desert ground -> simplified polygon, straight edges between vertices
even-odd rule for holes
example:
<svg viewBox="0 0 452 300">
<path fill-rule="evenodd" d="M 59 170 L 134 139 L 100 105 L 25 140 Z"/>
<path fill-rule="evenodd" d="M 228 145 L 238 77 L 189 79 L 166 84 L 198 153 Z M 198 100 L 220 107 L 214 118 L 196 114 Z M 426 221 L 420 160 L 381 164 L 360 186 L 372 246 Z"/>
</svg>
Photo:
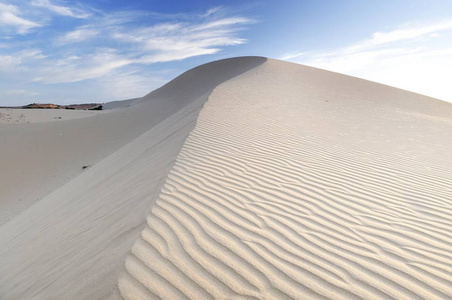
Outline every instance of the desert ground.
<svg viewBox="0 0 452 300">
<path fill-rule="evenodd" d="M 417 94 L 353 77 L 292 63 L 260 57 L 240 57 L 205 64 L 188 71 L 142 98 L 106 103 L 104 111 L 0 110 L 0 299 L 404 299 L 452 299 L 452 104 Z"/>
<path fill-rule="evenodd" d="M 0 108 L 0 124 L 11 123 L 36 123 L 58 121 L 77 119 L 93 116 L 103 113 L 102 111 L 91 111 L 85 110 L 81 111 L 65 110 L 43 109 L 32 110 L 30 109 L 14 109 Z"/>
</svg>

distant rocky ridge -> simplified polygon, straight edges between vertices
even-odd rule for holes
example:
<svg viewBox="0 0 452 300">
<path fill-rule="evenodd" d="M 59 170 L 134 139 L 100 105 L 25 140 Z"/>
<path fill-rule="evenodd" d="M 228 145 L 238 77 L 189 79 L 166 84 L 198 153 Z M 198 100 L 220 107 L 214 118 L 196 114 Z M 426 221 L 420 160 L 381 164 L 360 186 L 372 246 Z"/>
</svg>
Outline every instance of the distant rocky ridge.
<svg viewBox="0 0 452 300">
<path fill-rule="evenodd" d="M 65 105 L 60 105 L 48 103 L 34 103 L 23 106 L 18 106 L 10 107 L 4 106 L 0 107 L 0 108 L 21 109 L 62 109 L 83 110 L 102 110 L 102 104 L 98 103 L 75 104 Z"/>
</svg>

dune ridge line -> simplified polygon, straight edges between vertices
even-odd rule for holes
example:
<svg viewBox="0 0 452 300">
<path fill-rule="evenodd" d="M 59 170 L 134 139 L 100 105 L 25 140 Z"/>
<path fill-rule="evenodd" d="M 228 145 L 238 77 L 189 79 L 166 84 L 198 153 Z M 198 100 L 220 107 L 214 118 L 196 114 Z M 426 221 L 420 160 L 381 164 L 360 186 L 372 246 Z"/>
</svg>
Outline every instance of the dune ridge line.
<svg viewBox="0 0 452 300">
<path fill-rule="evenodd" d="M 54 122 L 0 126 L 0 136 L 10 142 L 0 145 L 1 157 L 8 157 L 8 162 L 2 163 L 1 178 L 8 178 L 10 184 L 0 182 L 12 190 L 0 188 L 1 207 L 11 209 L 11 213 L 0 228 L 0 299 L 99 299 L 110 296 L 123 269 L 125 256 L 144 227 L 146 216 L 157 196 L 161 186 L 188 134 L 194 127 L 198 113 L 213 88 L 222 82 L 249 70 L 264 62 L 266 58 L 254 57 L 244 57 L 219 61 L 197 67 L 181 75 L 167 84 L 144 97 L 123 103 L 113 103 L 111 112 L 84 119 Z M 19 207 L 7 201 L 14 201 L 23 190 L 27 190 L 32 201 L 40 194 L 43 198 Z M 52 181 L 55 174 L 68 177 L 64 183 Z M 28 170 L 27 174 L 10 174 L 11 170 Z M 36 182 L 42 182 L 42 189 L 35 187 Z M 31 153 L 28 149 L 38 149 Z"/>
<path fill-rule="evenodd" d="M 269 60 L 254 69 L 216 87 L 201 111 L 196 126 L 185 142 L 147 219 L 147 224 L 125 261 L 126 272 L 118 279 L 119 294 L 126 299 L 325 299 L 447 299 L 452 297 L 452 238 L 452 193 L 451 154 L 450 123 L 452 108 L 449 104 L 419 95 L 358 79 L 315 69 L 273 60 Z"/>
</svg>

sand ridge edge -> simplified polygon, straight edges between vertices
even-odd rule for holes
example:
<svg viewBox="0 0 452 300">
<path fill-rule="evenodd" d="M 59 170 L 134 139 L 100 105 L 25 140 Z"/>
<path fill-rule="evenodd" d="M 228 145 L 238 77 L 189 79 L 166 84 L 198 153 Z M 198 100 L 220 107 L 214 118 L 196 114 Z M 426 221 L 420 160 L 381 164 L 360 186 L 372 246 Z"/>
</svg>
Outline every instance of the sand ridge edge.
<svg viewBox="0 0 452 300">
<path fill-rule="evenodd" d="M 95 140 L 97 133 L 122 128 L 121 133 L 130 135 L 115 142 L 124 144 L 116 150 L 109 142 L 105 145 L 112 153 L 103 158 L 66 183 L 0 226 L 0 294 L 2 299 L 78 299 L 82 298 L 97 299 L 107 296 L 115 286 L 118 275 L 122 269 L 124 257 L 144 225 L 146 214 L 160 189 L 161 184 L 188 134 L 193 128 L 199 111 L 214 86 L 262 63 L 265 58 L 239 58 L 207 64 L 185 73 L 156 92 L 146 96 L 132 106 L 115 110 L 98 118 L 88 118 L 83 121 L 72 120 L 59 123 L 65 125 L 36 124 L 38 129 L 48 133 L 49 140 L 61 137 L 51 132 L 72 128 L 72 141 L 86 142 L 84 150 L 86 155 L 97 145 L 84 138 L 84 128 L 94 132 L 91 137 Z M 198 86 L 193 90 L 187 83 Z M 115 139 L 119 136 L 114 133 L 111 137 Z"/>
<path fill-rule="evenodd" d="M 409 112 L 419 111 L 438 116 L 451 114 L 452 106 L 431 107 L 430 98 L 335 74 L 271 60 L 249 72 L 219 85 L 209 97 L 165 182 L 157 201 L 147 218 L 147 225 L 125 261 L 126 272 L 118 280 L 119 293 L 126 299 L 230 299 L 234 298 L 267 299 L 362 299 L 396 298 L 400 299 L 435 298 L 442 299 L 451 297 L 452 243 L 450 239 L 452 207 L 450 140 L 442 138 L 450 133 L 450 122 L 427 119 Z"/>
</svg>

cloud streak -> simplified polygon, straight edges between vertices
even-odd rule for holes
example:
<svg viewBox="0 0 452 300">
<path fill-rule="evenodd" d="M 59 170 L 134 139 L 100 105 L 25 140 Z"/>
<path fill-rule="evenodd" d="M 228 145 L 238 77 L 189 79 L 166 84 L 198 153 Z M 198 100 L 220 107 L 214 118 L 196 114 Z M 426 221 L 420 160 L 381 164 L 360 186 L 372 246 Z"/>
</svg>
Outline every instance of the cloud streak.
<svg viewBox="0 0 452 300">
<path fill-rule="evenodd" d="M 74 59 L 74 54 L 70 54 L 57 60 L 49 59 L 41 63 L 39 75 L 32 79 L 36 82 L 59 83 L 76 82 L 101 77 L 121 68 L 132 65 L 147 65 L 162 62 L 174 61 L 202 55 L 214 54 L 220 51 L 223 47 L 244 44 L 246 40 L 238 37 L 237 33 L 241 31 L 245 25 L 253 23 L 252 19 L 241 17 L 227 17 L 219 18 L 214 15 L 221 9 L 210 10 L 207 16 L 192 15 L 191 21 L 187 21 L 187 16 L 181 21 L 162 22 L 148 26 L 132 27 L 128 24 L 131 19 L 126 16 L 108 16 L 92 24 L 84 25 L 64 34 L 56 39 L 56 45 L 67 45 L 86 42 L 80 48 L 87 47 L 82 59 Z M 120 45 L 117 49 L 103 47 L 112 43 Z M 95 52 L 89 53 L 91 49 L 95 49 Z M 61 61 L 66 61 L 65 65 Z"/>
<path fill-rule="evenodd" d="M 452 21 L 448 21 L 440 23 L 424 26 L 419 26 L 411 28 L 407 28 L 394 30 L 389 32 L 375 32 L 370 40 L 366 40 L 348 48 L 349 51 L 357 51 L 371 47 L 391 43 L 407 40 L 412 40 L 434 33 L 438 33 L 443 31 L 452 30 Z"/>
<path fill-rule="evenodd" d="M 452 77 L 452 20 L 439 23 L 400 28 L 387 32 L 376 32 L 371 37 L 347 46 L 332 50 L 297 52 L 284 55 L 281 59 L 287 60 L 366 79 L 428 95 L 452 102 L 452 93 L 446 78 Z"/>
<path fill-rule="evenodd" d="M 28 32 L 33 28 L 41 26 L 41 25 L 33 21 L 20 17 L 21 12 L 18 7 L 14 5 L 6 4 L 0 2 L 0 28 L 4 28 L 9 29 L 13 28 L 20 34 L 24 34 Z"/>
<path fill-rule="evenodd" d="M 71 7 L 52 4 L 49 0 L 33 0 L 32 2 L 31 0 L 31 5 L 47 9 L 59 15 L 64 16 L 75 18 L 82 18 L 82 19 L 86 18 L 90 16 L 90 14 L 79 9 Z"/>
<path fill-rule="evenodd" d="M 68 32 L 59 38 L 58 38 L 56 42 L 61 45 L 64 44 L 76 43 L 84 41 L 89 40 L 97 36 L 100 32 L 100 30 L 95 29 L 91 27 L 83 26 L 75 30 Z"/>
<path fill-rule="evenodd" d="M 222 49 L 220 47 L 243 44 L 247 41 L 236 36 L 237 32 L 241 30 L 241 26 L 252 23 L 253 20 L 245 18 L 224 18 L 222 19 L 209 21 L 198 24 L 188 23 L 165 23 L 143 28 L 139 28 L 133 31 L 125 31 L 112 33 L 113 38 L 119 41 L 134 44 L 142 50 L 144 55 L 134 61 L 137 63 L 145 63 L 145 64 L 185 59 L 185 58 L 216 53 Z"/>
<path fill-rule="evenodd" d="M 107 13 L 91 10 L 90 13 L 67 6 L 57 5 L 55 1 L 35 0 L 20 9 L 30 12 L 30 8 L 35 8 L 34 16 L 38 15 L 44 20 L 43 25 L 35 23 L 16 23 L 16 30 L 28 35 L 30 41 L 26 45 L 12 38 L 6 48 L 0 48 L 0 89 L 27 90 L 27 85 L 32 87 L 48 85 L 56 86 L 75 85 L 80 82 L 91 85 L 97 84 L 102 89 L 106 88 L 106 78 L 124 87 L 115 87 L 123 95 L 128 87 L 134 86 L 129 97 L 136 97 L 138 91 L 149 90 L 145 82 L 162 82 L 159 78 L 150 79 L 149 71 L 153 64 L 180 60 L 203 55 L 211 55 L 219 52 L 226 47 L 244 44 L 247 40 L 240 37 L 240 33 L 256 21 L 243 16 L 230 14 L 222 7 L 215 7 L 203 13 L 165 15 L 160 13 L 158 18 L 148 18 L 153 12 L 127 11 Z M 73 18 L 70 24 L 75 25 L 53 30 L 51 21 L 54 15 Z M 16 6 L 4 5 L 10 14 L 20 15 L 21 11 Z M 27 95 L 24 93 L 9 93 L 10 96 Z M 45 93 L 40 93 L 38 97 L 45 97 Z M 30 31 L 39 26 L 39 31 Z M 101 91 L 97 94 L 107 95 Z M 116 75 L 121 81 L 115 80 Z M 14 85 L 13 89 L 7 86 Z"/>
</svg>

